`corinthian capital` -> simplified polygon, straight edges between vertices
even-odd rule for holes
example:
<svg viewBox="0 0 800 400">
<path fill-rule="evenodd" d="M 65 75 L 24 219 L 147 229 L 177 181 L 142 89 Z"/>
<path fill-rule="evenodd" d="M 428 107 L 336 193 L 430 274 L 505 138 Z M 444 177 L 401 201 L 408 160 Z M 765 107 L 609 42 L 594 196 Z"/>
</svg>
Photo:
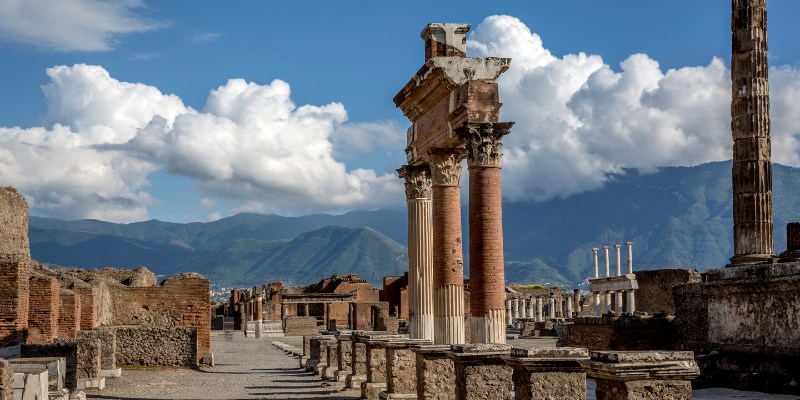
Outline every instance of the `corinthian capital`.
<svg viewBox="0 0 800 400">
<path fill-rule="evenodd" d="M 428 155 L 428 158 L 431 170 L 433 185 L 454 186 L 459 186 L 462 169 L 461 162 L 464 158 L 466 154 L 465 150 L 460 148 L 442 148 L 431 150 Z"/>
<path fill-rule="evenodd" d="M 468 122 L 457 129 L 457 133 L 461 139 L 465 140 L 467 144 L 468 154 L 468 162 L 470 166 L 482 166 L 499 167 L 502 156 L 502 146 L 501 137 L 509 133 L 513 122 L 494 122 L 470 123 Z"/>
<path fill-rule="evenodd" d="M 432 194 L 432 186 L 431 175 L 429 167 L 424 165 L 417 166 L 405 165 L 397 170 L 399 177 L 405 179 L 405 189 L 407 199 L 430 199 Z"/>
</svg>

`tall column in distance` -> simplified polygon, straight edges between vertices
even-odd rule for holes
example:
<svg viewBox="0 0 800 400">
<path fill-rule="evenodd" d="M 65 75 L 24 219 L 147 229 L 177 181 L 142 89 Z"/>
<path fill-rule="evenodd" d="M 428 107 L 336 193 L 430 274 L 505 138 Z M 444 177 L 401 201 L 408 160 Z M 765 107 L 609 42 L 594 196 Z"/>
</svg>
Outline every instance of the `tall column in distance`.
<svg viewBox="0 0 800 400">
<path fill-rule="evenodd" d="M 463 149 L 437 149 L 429 154 L 432 182 L 433 243 L 434 293 L 434 344 L 465 344 L 464 319 L 463 257 L 460 194 L 461 162 L 465 155 Z"/>
<path fill-rule="evenodd" d="M 471 341 L 475 343 L 506 343 L 504 307 L 503 302 L 505 287 L 502 217 L 502 197 L 500 167 L 502 155 L 502 137 L 509 134 L 513 122 L 491 122 L 471 123 L 467 122 L 457 132 L 461 139 L 466 141 L 469 176 L 469 226 Z M 525 301 L 523 297 L 521 311 L 525 314 Z"/>
<path fill-rule="evenodd" d="M 633 274 L 633 264 L 632 251 L 632 247 L 633 243 L 629 241 L 630 242 L 626 242 L 627 248 L 627 267 L 628 269 L 627 274 Z"/>
<path fill-rule="evenodd" d="M 617 265 L 616 276 L 621 276 L 621 245 L 617 244 L 614 245 L 615 249 Z"/>
<path fill-rule="evenodd" d="M 594 267 L 594 278 L 597 279 L 599 278 L 599 268 L 598 264 L 599 264 L 598 260 L 598 256 L 599 248 L 593 248 L 592 251 L 593 255 Z"/>
<path fill-rule="evenodd" d="M 408 252 L 409 258 L 408 281 L 409 309 L 409 338 L 418 339 L 434 340 L 433 263 L 433 229 L 431 200 L 432 196 L 432 184 L 430 171 L 427 166 L 411 166 L 407 165 L 397 170 L 401 178 L 405 179 L 405 185 L 408 213 Z"/>
<path fill-rule="evenodd" d="M 732 86 L 731 125 L 733 144 L 732 186 L 733 190 L 734 254 L 730 266 L 770 261 L 774 256 L 771 155 L 767 47 L 767 27 L 766 0 L 732 0 L 732 49 L 731 70 Z"/>
<path fill-rule="evenodd" d="M 607 278 L 611 276 L 610 273 L 610 265 L 609 250 L 609 246 L 603 246 L 604 253 L 605 259 L 605 277 Z"/>
</svg>

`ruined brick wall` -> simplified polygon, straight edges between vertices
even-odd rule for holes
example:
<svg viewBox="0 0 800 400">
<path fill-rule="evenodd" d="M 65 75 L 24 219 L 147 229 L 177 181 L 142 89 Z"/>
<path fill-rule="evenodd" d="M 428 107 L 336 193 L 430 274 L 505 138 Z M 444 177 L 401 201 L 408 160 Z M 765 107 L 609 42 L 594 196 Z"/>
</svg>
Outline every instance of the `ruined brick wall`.
<svg viewBox="0 0 800 400">
<path fill-rule="evenodd" d="M 59 299 L 60 301 L 58 327 L 58 337 L 65 339 L 77 337 L 77 334 L 80 330 L 80 321 L 81 307 L 80 295 L 68 289 L 60 289 Z"/>
<path fill-rule="evenodd" d="M 24 336 L 28 323 L 28 311 L 30 252 L 28 237 L 28 209 L 25 200 L 11 187 L 0 187 L 0 347 L 12 345 L 24 340 Z"/>
<path fill-rule="evenodd" d="M 198 365 L 199 353 L 198 329 L 193 327 L 173 328 L 129 327 L 114 328 L 117 346 L 116 361 L 118 365 L 172 366 L 194 367 Z"/>
<path fill-rule="evenodd" d="M 0 359 L 0 400 L 13 400 L 13 391 L 12 380 L 13 374 L 10 366 L 8 362 L 4 359 Z"/>
<path fill-rule="evenodd" d="M 285 336 L 313 335 L 318 333 L 317 322 L 315 317 L 293 316 L 294 317 L 289 317 L 283 320 L 283 326 Z"/>
<path fill-rule="evenodd" d="M 60 289 L 58 280 L 52 277 L 36 274 L 33 273 L 29 281 L 30 288 L 28 330 L 27 343 L 51 343 L 58 335 L 60 312 Z"/>
<path fill-rule="evenodd" d="M 590 351 L 609 350 L 668 350 L 672 348 L 672 330 L 669 320 L 665 318 L 587 317 L 575 318 L 574 323 L 568 326 L 568 347 L 587 347 Z"/>
<path fill-rule="evenodd" d="M 384 302 L 353 302 L 351 315 L 352 329 L 357 330 L 372 330 L 377 329 L 377 317 L 382 314 L 387 315 L 389 314 L 388 303 Z"/>
<path fill-rule="evenodd" d="M 79 337 L 83 339 L 92 339 L 99 340 L 100 348 L 100 368 L 103 370 L 109 370 L 116 369 L 116 361 L 117 343 L 115 330 L 106 328 L 100 328 L 93 331 L 83 332 L 79 333 Z"/>
<path fill-rule="evenodd" d="M 81 312 L 80 315 L 80 330 L 91 330 L 100 324 L 97 322 L 97 289 L 85 282 L 76 281 L 69 289 L 79 295 Z"/>
<path fill-rule="evenodd" d="M 649 270 L 638 271 L 635 273 L 639 288 L 636 294 L 636 310 L 651 313 L 663 312 L 669 315 L 675 315 L 675 304 L 672 294 L 672 288 L 677 285 L 687 283 L 700 282 L 701 278 L 700 273 L 693 269 L 685 269 L 673 268 L 671 269 Z"/>
<path fill-rule="evenodd" d="M 211 363 L 210 334 L 210 281 L 197 273 L 185 273 L 165 279 L 159 286 L 148 287 L 112 288 L 113 308 L 113 325 L 144 325 L 150 327 L 171 328 L 196 327 L 198 348 L 197 352 L 198 364 L 205 365 Z"/>
<path fill-rule="evenodd" d="M 379 300 L 384 301 L 389 303 L 389 309 L 391 314 L 394 315 L 395 311 L 395 307 L 397 307 L 400 314 L 399 317 L 406 319 L 408 318 L 407 303 L 403 305 L 403 297 L 408 285 L 407 273 L 402 276 L 387 276 L 383 278 L 383 289 L 379 291 Z M 404 311 L 404 307 L 405 305 L 405 314 Z"/>
</svg>

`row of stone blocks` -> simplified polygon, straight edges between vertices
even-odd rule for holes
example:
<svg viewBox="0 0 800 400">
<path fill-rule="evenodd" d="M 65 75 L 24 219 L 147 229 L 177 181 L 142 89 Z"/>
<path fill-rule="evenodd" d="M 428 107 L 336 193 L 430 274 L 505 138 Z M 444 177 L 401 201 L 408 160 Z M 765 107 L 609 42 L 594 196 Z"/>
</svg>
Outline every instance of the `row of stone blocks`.
<svg viewBox="0 0 800 400">
<path fill-rule="evenodd" d="M 525 349 L 493 344 L 434 345 L 427 341 L 381 332 L 340 332 L 335 335 L 305 336 L 300 365 L 320 375 L 323 379 L 345 382 L 347 388 L 361 388 L 361 399 L 573 399 L 586 399 L 586 374 L 596 379 L 597 400 L 626 399 L 691 399 L 691 380 L 700 374 L 692 352 L 659 351 L 631 352 L 602 351 L 589 353 L 585 348 L 549 348 Z"/>
<path fill-rule="evenodd" d="M 5 377 L 0 379 L 0 400 L 36 400 L 40 399 L 59 400 L 75 400 L 86 399 L 82 391 L 71 391 L 66 386 L 66 373 L 67 367 L 66 359 L 62 357 L 42 357 L 40 358 L 19 358 L 7 360 L 0 359 L 0 374 Z M 10 382 L 2 382 L 3 380 L 10 378 Z"/>
</svg>

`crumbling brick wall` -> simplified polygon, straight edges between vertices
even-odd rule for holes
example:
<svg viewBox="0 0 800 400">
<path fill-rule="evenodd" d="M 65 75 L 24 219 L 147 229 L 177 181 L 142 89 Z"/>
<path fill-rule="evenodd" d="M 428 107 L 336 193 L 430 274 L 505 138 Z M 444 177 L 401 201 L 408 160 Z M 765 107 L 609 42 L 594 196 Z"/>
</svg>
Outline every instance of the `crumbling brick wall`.
<svg viewBox="0 0 800 400">
<path fill-rule="evenodd" d="M 573 347 L 587 347 L 590 351 L 611 350 L 623 350 L 627 351 L 644 350 L 667 350 L 672 349 L 672 330 L 669 319 L 663 318 L 599 317 L 581 317 L 575 319 L 574 323 L 568 326 L 569 335 L 568 346 Z"/>
<path fill-rule="evenodd" d="M 13 392 L 12 379 L 13 375 L 9 364 L 5 359 L 0 359 L 0 400 L 13 400 Z"/>
<path fill-rule="evenodd" d="M 60 299 L 58 330 L 58 337 L 63 339 L 76 338 L 77 334 L 80 330 L 80 320 L 81 308 L 80 295 L 68 289 L 60 289 L 59 299 Z"/>
<path fill-rule="evenodd" d="M 80 313 L 80 330 L 91 330 L 98 326 L 97 315 L 97 289 L 89 284 L 84 282 L 76 281 L 69 289 L 79 295 L 81 312 Z"/>
<path fill-rule="evenodd" d="M 145 325 L 149 327 L 170 328 L 197 327 L 197 350 L 198 364 L 202 365 L 211 364 L 210 333 L 210 281 L 197 273 L 185 273 L 168 278 L 159 285 L 150 287 L 111 287 L 113 302 L 113 325 Z M 122 346 L 118 343 L 118 349 Z"/>
<path fill-rule="evenodd" d="M 697 270 L 691 269 L 669 268 L 671 269 L 647 270 L 638 271 L 635 273 L 639 288 L 636 292 L 636 310 L 651 313 L 657 313 L 662 312 L 668 315 L 675 315 L 675 304 L 672 294 L 672 288 L 677 285 L 687 283 L 701 282 L 701 278 L 700 274 Z"/>
<path fill-rule="evenodd" d="M 60 289 L 58 280 L 52 277 L 36 274 L 32 274 L 29 281 L 31 294 L 29 300 L 29 304 L 30 310 L 29 314 L 27 343 L 50 343 L 58 336 L 60 305 Z"/>
<path fill-rule="evenodd" d="M 114 328 L 117 344 L 116 361 L 118 365 L 174 366 L 194 367 L 198 365 L 198 329 L 193 327 L 172 328 L 127 327 Z"/>
<path fill-rule="evenodd" d="M 353 302 L 352 304 L 351 322 L 352 324 L 351 329 L 358 330 L 371 330 L 376 329 L 377 319 L 378 315 L 389 315 L 388 302 Z"/>
<path fill-rule="evenodd" d="M 24 334 L 28 325 L 30 252 L 28 238 L 28 211 L 26 201 L 12 187 L 0 187 L 0 347 L 16 344 L 24 340 Z"/>
</svg>

